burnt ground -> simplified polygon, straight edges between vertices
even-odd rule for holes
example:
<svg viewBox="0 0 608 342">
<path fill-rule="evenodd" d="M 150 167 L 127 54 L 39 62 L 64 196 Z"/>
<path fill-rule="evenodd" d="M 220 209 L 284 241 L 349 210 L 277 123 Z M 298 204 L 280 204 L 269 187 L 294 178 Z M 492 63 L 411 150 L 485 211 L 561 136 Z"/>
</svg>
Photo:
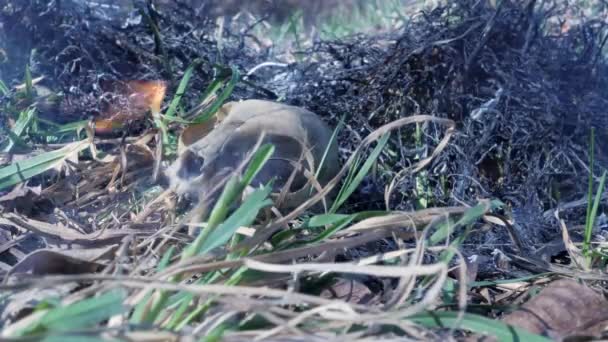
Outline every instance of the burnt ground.
<svg viewBox="0 0 608 342">
<path fill-rule="evenodd" d="M 92 10 L 81 3 L 66 1 L 0 1 L 0 47 L 6 55 L 0 66 L 0 79 L 12 85 L 22 82 L 24 66 L 29 63 L 33 74 L 47 76 L 41 83 L 64 96 L 39 114 L 60 123 L 95 117 L 103 110 L 99 108 L 105 80 L 160 79 L 169 81 L 168 95 L 174 93 L 183 72 L 193 60 L 200 59 L 185 99 L 185 108 L 192 108 L 217 73 L 231 66 L 244 73 L 264 62 L 286 62 L 286 67 L 261 69 L 237 85 L 229 98 L 280 98 L 320 114 L 335 127 L 342 118 L 346 126 L 338 139 L 345 159 L 372 130 L 399 118 L 423 113 L 456 121 L 456 130 L 448 146 L 420 173 L 395 178 L 400 170 L 429 155 L 444 133 L 444 128 L 431 123 L 421 124 L 419 136 L 415 128 L 405 127 L 392 136 L 374 171 L 348 201 L 345 211 L 384 210 L 385 187 L 395 179 L 395 188 L 389 200 L 390 209 L 410 211 L 426 207 L 473 205 L 480 199 L 499 199 L 507 205 L 500 214 L 512 219 L 516 233 L 531 255 L 547 242 L 562 238 L 552 210 L 564 206 L 562 214 L 572 228 L 584 224 L 586 204 L 575 201 L 587 198 L 590 132 L 595 128 L 595 177 L 608 167 L 608 66 L 604 46 L 608 36 L 606 25 L 601 4 L 593 13 L 562 1 L 503 1 L 496 7 L 492 2 L 460 0 L 418 14 L 399 29 L 371 34 L 357 34 L 337 40 L 315 39 L 297 49 L 270 45 L 253 33 L 258 22 L 242 17 L 225 21 L 218 44 L 218 19 L 207 15 L 215 12 L 193 0 L 162 3 L 154 8 L 141 1 L 134 10 L 108 11 Z M 489 255 L 496 249 L 514 251 L 506 229 L 488 226 L 466 240 L 466 252 Z M 269 21 L 285 20 L 281 12 Z M 153 26 L 159 30 L 155 38 Z"/>
</svg>

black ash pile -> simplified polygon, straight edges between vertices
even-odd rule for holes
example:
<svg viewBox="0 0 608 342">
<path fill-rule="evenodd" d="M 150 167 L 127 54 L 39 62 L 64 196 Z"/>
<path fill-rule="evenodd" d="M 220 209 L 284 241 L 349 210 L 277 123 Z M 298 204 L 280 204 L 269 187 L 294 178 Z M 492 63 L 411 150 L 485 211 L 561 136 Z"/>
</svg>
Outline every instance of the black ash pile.
<svg viewBox="0 0 608 342">
<path fill-rule="evenodd" d="M 604 46 L 608 35 L 605 22 L 599 14 L 587 18 L 573 6 L 561 1 L 502 1 L 498 7 L 484 1 L 451 1 L 449 5 L 419 15 L 400 32 L 379 37 L 360 36 L 336 42 L 319 42 L 307 52 L 318 59 L 313 63 L 298 65 L 292 80 L 299 85 L 288 91 L 286 97 L 292 102 L 326 114 L 336 122 L 343 116 L 348 126 L 340 140 L 344 149 L 354 146 L 374 128 L 403 116 L 426 114 L 454 119 L 458 124 L 458 131 L 447 150 L 435 160 L 423 177 L 413 175 L 400 180 L 391 202 L 391 209 L 417 209 L 421 196 L 432 206 L 475 204 L 479 198 L 497 198 L 508 204 L 522 240 L 532 248 L 560 235 L 551 210 L 587 195 L 589 137 L 592 127 L 596 132 L 595 176 L 608 166 L 608 153 L 605 142 L 608 137 L 608 73 Z M 441 129 L 423 126 L 423 134 L 417 139 L 415 130 L 403 131 L 391 141 L 393 154 L 382 155 L 379 175 L 369 193 L 361 194 L 360 201 L 369 201 L 369 195 L 378 194 L 371 206 L 383 207 L 383 189 L 400 169 L 407 167 L 417 157 L 425 157 L 441 137 Z M 503 231 L 483 235 L 480 242 L 492 249 L 510 239 Z M 584 206 L 561 213 L 578 221 L 584 217 Z M 598 13 L 605 13 L 605 8 L 593 8 Z"/>
</svg>

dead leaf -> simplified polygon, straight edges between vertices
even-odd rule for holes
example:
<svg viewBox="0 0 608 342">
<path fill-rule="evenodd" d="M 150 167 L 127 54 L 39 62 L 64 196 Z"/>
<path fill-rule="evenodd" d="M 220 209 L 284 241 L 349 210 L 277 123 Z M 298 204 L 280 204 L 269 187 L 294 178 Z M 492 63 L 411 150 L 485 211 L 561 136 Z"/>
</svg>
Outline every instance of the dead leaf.
<svg viewBox="0 0 608 342">
<path fill-rule="evenodd" d="M 104 248 L 90 249 L 78 249 L 62 251 L 47 249 L 40 249 L 29 254 L 14 266 L 7 275 L 26 274 L 39 276 L 48 275 L 64 275 L 88 273 L 93 273 L 99 270 L 103 265 L 99 260 L 112 256 L 119 245 L 113 245 Z"/>
<path fill-rule="evenodd" d="M 329 288 L 322 291 L 320 295 L 322 298 L 335 299 L 339 299 L 349 303 L 360 304 L 369 304 L 373 299 L 379 297 L 371 291 L 367 286 L 357 280 L 340 278 Z"/>
<path fill-rule="evenodd" d="M 25 215 L 35 215 L 44 211 L 49 208 L 50 202 L 41 195 L 42 190 L 40 185 L 32 187 L 28 186 L 26 181 L 14 186 L 10 192 L 0 197 L 0 202 L 6 212 L 18 212 Z"/>
<path fill-rule="evenodd" d="M 156 231 L 152 229 L 147 230 L 141 229 L 130 229 L 126 228 L 118 230 L 106 230 L 99 232 L 95 232 L 88 234 L 80 233 L 61 224 L 52 224 L 45 222 L 31 219 L 24 216 L 13 213 L 8 213 L 4 214 L 0 214 L 0 225 L 7 225 L 15 227 L 22 230 L 31 231 L 41 235 L 61 241 L 82 244 L 94 244 L 98 246 L 109 243 L 119 241 L 124 237 L 130 235 L 147 235 L 152 234 Z"/>
<path fill-rule="evenodd" d="M 50 249 L 40 249 L 29 254 L 15 265 L 8 273 L 7 276 L 18 274 L 27 274 L 39 276 L 54 274 L 64 275 L 69 274 L 93 273 L 99 270 L 105 263 L 101 263 L 100 260 L 112 257 L 119 245 L 113 245 L 104 248 L 82 249 L 74 249 L 62 251 Z"/>
<path fill-rule="evenodd" d="M 76 189 L 73 179 L 68 179 L 64 178 L 55 182 L 46 188 L 42 192 L 42 197 L 50 199 L 55 206 L 62 206 L 68 202 L 71 201 L 74 196 Z"/>
<path fill-rule="evenodd" d="M 566 250 L 570 256 L 571 260 L 581 269 L 585 271 L 591 271 L 585 257 L 580 249 L 574 244 L 569 235 L 568 229 L 563 219 L 559 218 L 559 212 L 555 210 L 555 217 L 558 221 L 560 225 L 562 232 L 562 237 Z"/>
<path fill-rule="evenodd" d="M 588 287 L 570 279 L 564 279 L 553 282 L 545 288 L 536 296 L 527 302 L 519 309 L 505 316 L 502 320 L 506 323 L 522 328 L 537 334 L 546 334 L 552 338 L 559 340 L 572 335 L 599 335 L 602 329 L 608 322 L 608 303 L 604 297 Z"/>
<path fill-rule="evenodd" d="M 33 187 L 26 186 L 25 183 L 20 183 L 13 188 L 10 192 L 0 197 L 0 202 L 14 201 L 19 198 L 26 197 L 31 194 L 38 197 L 41 193 L 41 187 L 40 185 Z"/>
</svg>

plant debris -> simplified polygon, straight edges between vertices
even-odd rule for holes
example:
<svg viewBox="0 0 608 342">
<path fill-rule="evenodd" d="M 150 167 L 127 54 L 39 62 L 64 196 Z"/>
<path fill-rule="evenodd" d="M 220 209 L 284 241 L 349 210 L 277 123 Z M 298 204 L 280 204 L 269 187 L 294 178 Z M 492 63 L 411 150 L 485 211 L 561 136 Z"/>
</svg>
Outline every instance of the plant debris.
<svg viewBox="0 0 608 342">
<path fill-rule="evenodd" d="M 549 336 L 555 340 L 562 340 L 566 338 L 575 336 L 600 337 L 608 320 L 608 311 L 606 307 L 606 301 L 604 297 L 588 287 L 572 280 L 560 280 L 550 284 L 539 293 L 515 311 L 505 316 L 502 320 L 508 323 L 535 333 Z"/>
</svg>

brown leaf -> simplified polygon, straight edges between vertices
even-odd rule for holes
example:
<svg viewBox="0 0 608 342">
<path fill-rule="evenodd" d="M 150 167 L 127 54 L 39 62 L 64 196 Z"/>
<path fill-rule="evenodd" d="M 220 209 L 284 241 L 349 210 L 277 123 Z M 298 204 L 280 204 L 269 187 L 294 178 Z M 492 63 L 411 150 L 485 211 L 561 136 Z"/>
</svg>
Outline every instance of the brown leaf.
<svg viewBox="0 0 608 342">
<path fill-rule="evenodd" d="M 596 335 L 601 332 L 600 328 L 608 323 L 608 303 L 605 298 L 588 287 L 572 280 L 564 279 L 552 283 L 541 291 L 538 295 L 527 302 L 519 309 L 503 317 L 504 322 L 537 334 L 546 334 L 555 339 L 560 339 L 574 335 Z"/>
<path fill-rule="evenodd" d="M 340 278 L 329 288 L 322 291 L 320 296 L 324 298 L 333 299 L 339 299 L 349 303 L 362 304 L 367 304 L 377 296 L 364 284 L 356 280 Z"/>
<path fill-rule="evenodd" d="M 106 258 L 114 253 L 118 246 L 117 244 L 104 248 L 60 251 L 48 249 L 41 249 L 31 253 L 13 267 L 7 276 L 18 274 L 27 274 L 40 276 L 53 274 L 60 275 L 90 273 L 96 272 L 103 264 L 97 261 L 103 258 Z"/>
<path fill-rule="evenodd" d="M 555 216 L 559 223 L 562 231 L 562 238 L 566 249 L 572 261 L 581 269 L 586 271 L 590 270 L 588 263 L 583 253 L 574 243 L 571 239 L 569 235 L 568 229 L 563 219 L 560 218 L 557 210 Z"/>
</svg>

